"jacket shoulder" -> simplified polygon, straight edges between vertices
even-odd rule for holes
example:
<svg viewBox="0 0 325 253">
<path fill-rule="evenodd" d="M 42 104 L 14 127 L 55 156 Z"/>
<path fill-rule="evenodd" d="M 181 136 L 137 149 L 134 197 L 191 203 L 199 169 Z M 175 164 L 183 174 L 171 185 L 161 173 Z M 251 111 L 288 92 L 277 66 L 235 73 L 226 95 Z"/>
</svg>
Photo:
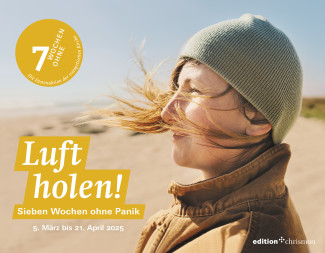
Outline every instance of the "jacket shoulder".
<svg viewBox="0 0 325 253">
<path fill-rule="evenodd" d="M 282 253 L 308 253 L 309 251 L 307 244 L 297 244 L 291 242 L 294 240 L 306 240 L 304 233 L 298 229 L 294 225 L 290 226 L 291 221 L 291 217 L 288 217 L 285 213 L 282 215 L 273 215 L 265 213 L 257 212 L 251 212 L 251 217 L 248 231 L 246 239 L 242 249 L 242 253 L 275 253 L 273 252 Z"/>
<path fill-rule="evenodd" d="M 246 216 L 246 217 L 224 225 L 203 232 L 197 235 L 189 241 L 185 242 L 172 252 L 183 253 L 195 252 L 214 253 L 219 253 L 223 252 L 232 253 L 237 253 L 241 252 L 247 236 L 250 222 L 250 216 Z"/>
</svg>

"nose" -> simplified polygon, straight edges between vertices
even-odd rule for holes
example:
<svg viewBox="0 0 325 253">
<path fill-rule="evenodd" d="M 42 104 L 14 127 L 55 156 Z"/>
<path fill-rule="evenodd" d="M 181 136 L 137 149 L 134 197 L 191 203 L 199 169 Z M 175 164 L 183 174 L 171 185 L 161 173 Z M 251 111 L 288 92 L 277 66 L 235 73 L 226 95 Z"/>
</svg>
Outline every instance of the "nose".
<svg viewBox="0 0 325 253">
<path fill-rule="evenodd" d="M 177 113 L 176 109 L 178 106 L 181 110 L 182 108 L 181 106 L 184 101 L 180 100 L 180 95 L 177 91 L 168 103 L 163 109 L 161 113 L 161 117 L 166 123 L 171 124 L 176 121 Z"/>
</svg>

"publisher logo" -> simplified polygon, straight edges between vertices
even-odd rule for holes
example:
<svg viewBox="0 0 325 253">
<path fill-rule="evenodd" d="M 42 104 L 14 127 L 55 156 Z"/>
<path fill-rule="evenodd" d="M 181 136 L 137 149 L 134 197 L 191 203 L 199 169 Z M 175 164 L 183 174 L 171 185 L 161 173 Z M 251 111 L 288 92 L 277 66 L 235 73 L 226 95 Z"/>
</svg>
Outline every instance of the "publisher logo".
<svg viewBox="0 0 325 253">
<path fill-rule="evenodd" d="M 71 79 L 76 74 L 80 67 L 83 55 L 82 46 L 79 36 L 72 27 L 61 21 L 53 19 L 45 19 L 36 22 L 27 27 L 22 33 L 17 41 L 16 50 L 16 58 L 17 64 L 20 70 L 25 77 L 32 82 L 38 85 L 49 87 L 61 85 Z"/>
<path fill-rule="evenodd" d="M 288 238 L 284 238 L 282 235 L 279 239 L 261 238 L 257 240 L 253 240 L 253 244 L 273 244 L 310 244 L 308 245 L 316 244 L 316 241 L 314 240 L 304 240 Z"/>
</svg>

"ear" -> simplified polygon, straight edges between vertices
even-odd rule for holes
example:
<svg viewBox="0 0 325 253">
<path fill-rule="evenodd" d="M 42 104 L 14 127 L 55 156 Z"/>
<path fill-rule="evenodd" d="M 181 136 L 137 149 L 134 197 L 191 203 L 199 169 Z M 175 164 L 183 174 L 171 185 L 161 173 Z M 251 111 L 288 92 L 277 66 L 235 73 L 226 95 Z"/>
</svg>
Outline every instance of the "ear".
<svg viewBox="0 0 325 253">
<path fill-rule="evenodd" d="M 270 123 L 260 124 L 252 124 L 251 122 L 247 121 L 246 132 L 247 135 L 252 136 L 258 136 L 263 135 L 269 132 L 272 128 L 271 124 Z M 261 120 L 265 119 L 263 115 L 259 112 L 255 112 L 254 114 L 253 120 Z"/>
</svg>

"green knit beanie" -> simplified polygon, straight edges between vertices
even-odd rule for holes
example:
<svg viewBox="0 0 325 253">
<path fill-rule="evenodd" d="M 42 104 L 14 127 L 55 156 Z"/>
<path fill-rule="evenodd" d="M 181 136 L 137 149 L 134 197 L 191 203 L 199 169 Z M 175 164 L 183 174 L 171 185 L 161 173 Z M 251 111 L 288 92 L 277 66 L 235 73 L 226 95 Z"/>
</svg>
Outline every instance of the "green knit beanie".
<svg viewBox="0 0 325 253">
<path fill-rule="evenodd" d="M 288 37 L 281 31 L 275 27 L 263 17 L 256 15 L 246 14 L 238 19 L 224 21 L 208 27 L 200 31 L 190 38 L 179 57 L 179 59 L 186 57 L 195 59 L 208 66 L 224 79 L 236 90 L 252 104 L 258 110 L 259 110 L 272 125 L 272 135 L 274 144 L 280 144 L 296 120 L 299 114 L 301 107 L 302 79 L 302 70 L 300 62 L 296 52 Z"/>
</svg>

